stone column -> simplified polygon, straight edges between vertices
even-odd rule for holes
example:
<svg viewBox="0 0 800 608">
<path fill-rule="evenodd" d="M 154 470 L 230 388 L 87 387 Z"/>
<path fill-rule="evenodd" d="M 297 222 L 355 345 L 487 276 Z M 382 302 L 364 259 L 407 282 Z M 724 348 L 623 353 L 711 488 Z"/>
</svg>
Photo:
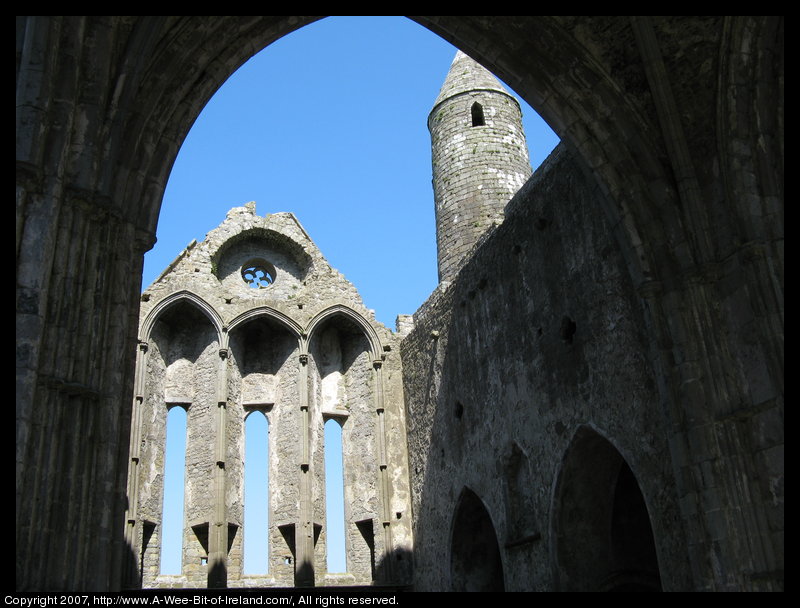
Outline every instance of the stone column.
<svg viewBox="0 0 800 608">
<path fill-rule="evenodd" d="M 295 580 L 295 586 L 314 586 L 315 582 L 314 561 L 314 538 L 312 477 L 310 467 L 310 445 L 311 419 L 309 409 L 308 380 L 308 355 L 306 351 L 307 345 L 301 344 L 299 384 L 299 395 L 301 422 L 300 426 L 301 438 L 301 451 L 299 471 L 300 477 L 300 487 L 299 524 L 295 534 L 296 551 Z"/>
<path fill-rule="evenodd" d="M 219 364 L 217 388 L 217 414 L 215 438 L 215 463 L 213 483 L 214 489 L 214 510 L 209 532 L 208 588 L 222 588 L 227 587 L 227 555 L 228 533 L 226 494 L 225 489 L 226 481 L 225 468 L 227 444 L 227 407 L 228 389 L 227 366 L 228 348 L 219 348 Z"/>
<path fill-rule="evenodd" d="M 759 487 L 779 477 L 759 459 L 766 446 L 752 447 L 759 442 L 759 433 L 771 440 L 778 431 L 776 404 L 770 399 L 754 406 L 734 397 L 737 393 L 734 376 L 726 371 L 736 369 L 729 356 L 731 346 L 717 337 L 727 333 L 706 302 L 716 300 L 713 296 L 715 276 L 698 273 L 677 289 L 667 292 L 656 282 L 639 287 L 640 295 L 646 299 L 659 348 L 657 364 L 663 370 L 665 398 L 671 426 L 668 430 L 673 467 L 683 517 L 690 532 L 687 541 L 695 589 L 713 591 L 738 590 L 765 591 L 779 590 L 783 586 L 780 550 L 776 550 L 770 523 L 769 503 L 765 502 Z M 698 318 L 709 330 L 699 337 L 693 329 Z M 674 352 L 680 352 L 684 359 L 676 366 Z"/>
<path fill-rule="evenodd" d="M 16 533 L 18 590 L 51 590 L 120 589 L 129 546 L 124 536 L 131 414 L 131 391 L 134 371 L 132 346 L 136 338 L 136 307 L 141 275 L 141 246 L 135 227 L 112 213 L 109 201 L 76 191 L 47 200 L 58 208 L 58 213 L 45 218 L 54 225 L 46 245 L 37 234 L 40 217 L 31 199 L 21 240 L 29 245 L 21 255 L 18 265 L 17 352 L 17 520 Z M 46 249 L 50 253 L 43 258 L 35 252 Z M 36 193 L 24 195 L 30 199 L 40 197 Z"/>
<path fill-rule="evenodd" d="M 132 418 L 130 436 L 130 462 L 128 474 L 128 503 L 126 515 L 125 540 L 129 549 L 124 566 L 123 579 L 123 586 L 127 588 L 135 588 L 139 586 L 141 574 L 137 563 L 140 556 L 141 547 L 138 542 L 137 527 L 139 499 L 138 495 L 139 483 L 139 470 L 141 443 L 141 428 L 142 406 L 144 399 L 148 345 L 147 341 L 139 341 L 136 356 L 136 362 L 134 382 L 134 396 L 132 404 Z"/>
<path fill-rule="evenodd" d="M 380 358 L 373 361 L 375 394 L 375 403 L 377 422 L 379 473 L 378 485 L 380 494 L 381 508 L 381 519 L 383 539 L 383 552 L 381 558 L 382 566 L 381 570 L 386 583 L 392 579 L 391 559 L 392 548 L 390 487 L 386 441 L 385 416 L 382 367 L 383 362 Z"/>
</svg>

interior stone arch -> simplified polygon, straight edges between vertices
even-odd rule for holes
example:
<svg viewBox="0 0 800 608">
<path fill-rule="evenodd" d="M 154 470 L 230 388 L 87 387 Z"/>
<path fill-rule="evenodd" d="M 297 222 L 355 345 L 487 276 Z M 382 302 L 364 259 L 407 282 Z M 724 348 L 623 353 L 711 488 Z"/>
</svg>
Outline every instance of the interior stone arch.
<svg viewBox="0 0 800 608">
<path fill-rule="evenodd" d="M 375 382 L 371 346 L 362 328 L 349 315 L 333 314 L 315 326 L 309 338 L 309 358 L 312 398 L 315 404 L 312 414 L 312 445 L 316 445 L 314 461 L 316 471 L 315 482 L 323 491 L 325 486 L 323 431 L 326 420 L 336 419 L 342 427 L 342 438 L 345 509 L 345 546 L 348 575 L 357 583 L 372 582 L 375 569 L 376 552 L 380 555 L 383 544 L 379 534 L 381 506 L 380 501 L 378 443 L 374 390 Z M 325 564 L 326 536 L 323 528 L 315 553 L 317 564 Z M 324 491 L 315 505 L 315 512 L 323 514 L 325 510 Z"/>
<path fill-rule="evenodd" d="M 510 40 L 491 31 L 510 18 L 460 17 L 413 17 L 416 21 L 470 53 L 507 82 L 547 120 L 561 138 L 571 142 L 613 195 L 623 191 L 644 193 L 641 197 L 611 197 L 624 206 L 610 211 L 631 232 L 627 240 L 627 249 L 639 250 L 636 257 L 630 260 L 637 276 L 647 275 L 656 258 L 640 249 L 649 241 L 641 233 L 655 228 L 634 205 L 650 206 L 649 214 L 668 202 L 672 192 L 654 149 L 648 133 L 657 129 L 657 125 L 647 123 L 632 97 L 622 96 L 594 57 L 572 39 L 562 23 L 552 17 L 529 19 L 526 40 L 536 45 L 525 59 L 512 51 Z M 145 133 L 126 154 L 130 160 L 146 161 L 147 166 L 138 168 L 153 177 L 152 184 L 165 184 L 170 164 L 158 165 L 177 154 L 178 146 L 207 99 L 240 64 L 272 41 L 317 18 L 240 18 L 215 18 L 213 24 L 201 17 L 185 17 L 172 24 L 187 32 L 188 38 L 180 48 L 165 47 L 158 52 L 169 53 L 170 60 L 165 67 L 177 74 L 198 74 L 191 89 L 177 89 L 162 97 L 161 102 L 172 105 L 169 122 L 161 122 L 163 114 L 136 117 L 143 122 L 129 126 Z M 154 232 L 160 197 L 140 197 L 144 204 L 140 218 Z M 654 189 L 642 180 L 642 175 L 662 175 L 664 199 L 653 199 Z M 144 89 L 150 95 L 158 95 L 166 82 L 150 82 Z M 161 153 L 136 159 L 144 145 L 153 146 Z M 235 33 L 233 39 L 216 35 L 220 27 Z M 533 59 L 543 55 L 549 57 L 547 62 Z M 130 194 L 145 194 L 134 188 Z M 671 224 L 669 215 L 661 220 Z M 494 52 L 486 52 L 487 42 Z"/>
<path fill-rule="evenodd" d="M 155 587 L 167 584 L 159 573 L 160 535 L 164 495 L 163 478 L 166 437 L 167 412 L 172 406 L 186 409 L 186 451 L 185 492 L 194 495 L 193 506 L 185 510 L 183 525 L 182 574 L 177 578 L 186 585 L 205 583 L 203 563 L 207 550 L 192 529 L 204 516 L 211 499 L 207 491 L 206 476 L 213 466 L 213 456 L 205 439 L 213 421 L 219 344 L 216 330 L 206 315 L 189 300 L 182 299 L 163 309 L 155 320 L 149 338 L 147 379 L 139 434 L 142 438 L 141 455 L 138 468 L 138 493 L 140 497 L 140 516 L 151 528 L 138 530 L 143 585 Z"/>
<path fill-rule="evenodd" d="M 227 430 L 228 450 L 227 505 L 229 520 L 243 527 L 244 481 L 244 422 L 249 413 L 257 410 L 263 412 L 268 420 L 270 432 L 269 478 L 270 508 L 268 540 L 270 548 L 269 576 L 263 577 L 262 584 L 281 584 L 291 586 L 294 582 L 294 565 L 284 559 L 294 553 L 279 527 L 296 520 L 299 501 L 297 478 L 298 447 L 302 431 L 298 415 L 300 404 L 299 342 L 295 332 L 272 316 L 262 314 L 252 316 L 231 329 L 229 337 L 230 349 L 228 373 L 228 403 L 229 410 Z M 242 586 L 243 534 L 237 534 L 229 553 L 229 580 L 233 586 Z M 258 584 L 254 577 L 248 577 L 250 584 Z"/>
<path fill-rule="evenodd" d="M 250 230 L 226 241 L 225 246 L 211 257 L 216 265 L 216 275 L 222 285 L 232 293 L 243 293 L 250 296 L 252 289 L 242 277 L 242 270 L 247 263 L 259 263 L 271 266 L 275 274 L 272 283 L 269 287 L 270 297 L 277 298 L 290 296 L 301 287 L 310 269 L 310 258 L 299 246 L 282 235 L 272 233 L 268 231 Z"/>
<path fill-rule="evenodd" d="M 451 585 L 454 592 L 497 592 L 505 590 L 502 559 L 496 532 L 490 514 L 481 500 L 473 491 L 465 487 L 462 491 L 457 503 L 453 518 L 451 538 L 450 561 Z"/>
<path fill-rule="evenodd" d="M 698 589 L 783 588 L 783 310 L 782 147 L 783 17 L 453 17 L 414 17 L 478 59 L 536 108 L 580 157 L 609 202 L 602 204 L 647 318 L 641 329 L 649 341 L 682 505 L 698 504 L 701 527 L 719 531 L 713 540 L 705 532 L 690 543 L 693 584 Z M 131 556 L 113 525 L 96 526 L 110 518 L 123 521 L 133 366 L 130 345 L 135 342 L 142 255 L 152 244 L 164 187 L 181 143 L 206 101 L 237 67 L 261 48 L 317 17 L 18 17 L 16 42 L 17 294 L 17 584 L 20 589 L 118 589 Z M 752 105 L 724 104 L 718 98 L 738 88 L 759 87 Z M 723 75 L 719 59 L 752 47 L 761 67 L 751 70 L 743 53 Z M 87 447 L 64 461 L 48 460 L 49 450 L 72 445 Z M 720 157 L 765 140 L 769 154 Z M 53 507 L 77 495 L 78 504 L 66 513 Z M 701 485 L 702 471 L 715 471 L 712 489 Z M 768 211 L 757 222 L 747 217 L 752 207 Z M 720 52 L 724 39 L 739 41 Z M 696 515 L 684 506 L 683 517 L 688 521 Z M 716 563 L 731 566 L 722 577 Z M 720 168 L 733 178 L 722 184 Z M 748 176 L 741 190 L 738 176 Z"/>
<path fill-rule="evenodd" d="M 627 463 L 611 442 L 589 427 L 581 427 L 574 436 L 559 473 L 553 511 L 555 556 L 554 575 L 561 591 L 660 591 L 662 587 L 655 540 L 647 507 L 637 480 Z"/>
</svg>

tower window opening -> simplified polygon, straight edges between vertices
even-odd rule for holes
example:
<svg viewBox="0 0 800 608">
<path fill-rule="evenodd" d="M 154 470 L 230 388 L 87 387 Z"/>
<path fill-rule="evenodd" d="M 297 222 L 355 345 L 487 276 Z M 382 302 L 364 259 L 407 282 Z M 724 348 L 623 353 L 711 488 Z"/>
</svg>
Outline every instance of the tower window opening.
<svg viewBox="0 0 800 608">
<path fill-rule="evenodd" d="M 483 109 L 481 104 L 477 102 L 472 105 L 471 109 L 472 127 L 480 126 L 485 126 L 485 122 Z"/>
</svg>

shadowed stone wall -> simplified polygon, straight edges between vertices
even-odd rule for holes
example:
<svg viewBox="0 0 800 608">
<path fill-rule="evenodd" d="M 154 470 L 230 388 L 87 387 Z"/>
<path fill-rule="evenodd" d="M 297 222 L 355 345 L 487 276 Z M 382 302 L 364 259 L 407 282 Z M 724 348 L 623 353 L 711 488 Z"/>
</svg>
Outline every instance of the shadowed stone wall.
<svg viewBox="0 0 800 608">
<path fill-rule="evenodd" d="M 450 41 L 498 75 L 539 112 L 574 151 L 599 196 L 586 201 L 600 207 L 577 213 L 575 222 L 607 226 L 630 284 L 616 302 L 627 303 L 636 332 L 619 331 L 614 341 L 645 335 L 618 368 L 647 394 L 639 360 L 650 360 L 654 401 L 641 401 L 661 413 L 666 453 L 658 447 L 659 463 L 669 459 L 687 550 L 663 561 L 662 524 L 652 519 L 664 587 L 706 590 L 782 589 L 784 576 L 784 49 L 783 17 L 588 17 L 420 16 L 413 19 Z M 129 446 L 131 412 L 143 397 L 135 361 L 147 360 L 144 343 L 136 350 L 142 255 L 152 245 L 166 179 L 185 135 L 211 95 L 247 59 L 273 41 L 318 17 L 154 17 L 47 16 L 16 19 L 16 585 L 19 590 L 114 590 L 135 577 L 125 514 L 135 497 L 126 493 L 126 473 L 139 438 Z M 516 241 L 509 236 L 497 271 L 514 285 L 517 304 L 494 333 L 448 328 L 449 317 L 482 298 L 479 278 L 461 291 L 436 294 L 428 305 L 454 339 L 448 365 L 465 358 L 462 381 L 485 373 L 479 347 L 498 341 L 536 357 L 515 329 L 536 289 L 533 263 L 513 252 Z M 554 346 L 571 337 L 574 351 L 603 328 L 585 294 L 599 295 L 587 267 L 613 268 L 601 247 L 583 250 L 588 265 L 577 264 L 584 286 L 563 284 L 584 306 L 557 299 L 543 329 L 555 358 L 567 357 Z M 659 468 L 641 471 L 643 447 L 633 451 L 615 430 L 624 414 L 597 427 L 629 464 L 650 507 Z M 508 447 L 510 485 L 546 487 L 556 473 L 542 474 L 525 440 Z M 594 368 L 581 362 L 561 391 L 587 390 L 580 403 L 599 403 L 621 388 L 599 375 L 588 386 L 579 381 Z M 421 562 L 443 571 L 448 544 L 435 549 L 425 540 L 444 515 L 417 513 Z M 444 354 L 413 357 L 411 413 L 419 411 L 420 384 L 445 364 Z M 508 589 L 556 582 L 537 559 L 525 584 L 513 570 L 505 579 Z M 385 398 L 402 399 L 398 364 L 374 372 L 389 381 Z M 479 485 L 473 488 L 493 518 L 505 508 Z M 546 454 L 563 454 L 567 439 L 557 434 L 534 435 L 552 438 Z M 542 512 L 542 499 L 527 508 L 526 500 L 511 500 L 511 512 Z M 411 439 L 425 455 L 432 443 L 418 425 Z M 473 452 L 464 467 L 483 469 L 485 481 L 496 477 Z M 530 366 L 528 360 L 507 354 L 494 367 Z M 431 478 L 422 476 L 414 485 L 417 498 L 434 490 Z M 383 420 L 388 433 L 403 433 L 400 413 Z M 415 458 L 422 475 L 428 475 L 443 446 L 428 459 Z M 222 300 L 211 305 L 234 316 L 247 308 Z M 449 481 L 432 500 L 442 505 L 453 488 Z M 502 550 L 509 525 L 494 519 Z M 411 532 L 401 525 L 393 533 L 411 547 Z M 423 348 L 419 331 L 407 351 L 423 354 Z M 542 526 L 541 520 L 521 518 L 518 529 Z M 574 429 L 572 410 L 564 406 L 562 424 Z M 328 296 L 306 294 L 308 310 Z M 461 400 L 462 420 L 476 406 Z M 588 351 L 580 361 L 607 363 Z M 411 490 L 403 489 L 382 504 L 388 505 Z M 226 531 L 220 529 L 214 545 L 221 549 Z M 670 483 L 664 484 L 664 505 L 669 505 Z M 688 562 L 689 583 L 678 570 Z M 467 383 L 467 397 L 481 395 Z M 535 234 L 537 216 L 525 228 Z"/>
<path fill-rule="evenodd" d="M 484 503 L 498 536 L 506 590 L 557 590 L 566 586 L 552 557 L 558 547 L 554 513 L 560 509 L 556 488 L 565 455 L 575 433 L 585 425 L 595 428 L 623 454 L 643 489 L 653 522 L 666 589 L 691 589 L 691 574 L 687 564 L 686 523 L 681 520 L 678 495 L 671 463 L 644 314 L 633 289 L 612 230 L 596 211 L 602 192 L 586 176 L 586 172 L 562 144 L 507 206 L 505 223 L 488 233 L 451 285 L 437 290 L 414 317 L 415 327 L 402 344 L 409 425 L 409 454 L 414 486 L 416 589 L 464 588 L 463 574 L 451 574 L 451 562 L 457 554 L 454 522 L 458 500 L 465 488 Z M 585 586 L 599 588 L 600 581 L 585 581 Z"/>
</svg>

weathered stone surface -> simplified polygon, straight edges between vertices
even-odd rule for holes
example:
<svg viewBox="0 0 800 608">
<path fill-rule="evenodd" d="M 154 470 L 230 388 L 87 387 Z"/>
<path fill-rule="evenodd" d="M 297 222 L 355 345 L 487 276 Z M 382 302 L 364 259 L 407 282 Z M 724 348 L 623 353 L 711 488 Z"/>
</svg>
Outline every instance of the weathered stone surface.
<svg viewBox="0 0 800 608">
<path fill-rule="evenodd" d="M 519 104 L 488 71 L 460 51 L 454 59 L 444 83 L 428 118 L 432 142 L 433 187 L 436 216 L 439 281 L 450 281 L 461 267 L 466 256 L 481 236 L 491 227 L 502 222 L 505 205 L 530 176 L 531 170 Z"/>
<path fill-rule="evenodd" d="M 641 486 L 659 544 L 664 587 L 672 589 L 690 588 L 690 574 L 680 556 L 686 554 L 685 535 L 680 526 L 678 497 L 668 459 L 663 417 L 646 341 L 641 329 L 645 320 L 609 226 L 591 212 L 601 194 L 566 150 L 558 148 L 508 207 L 504 223 L 487 236 L 449 287 L 433 296 L 414 317 L 414 328 L 402 345 L 409 428 L 409 449 L 414 486 L 416 588 L 430 590 L 450 587 L 451 523 L 458 497 L 466 487 L 482 501 L 498 533 L 506 590 L 590 589 L 599 587 L 602 580 L 568 581 L 558 578 L 558 563 L 574 559 L 562 553 L 588 551 L 577 539 L 566 540 L 557 518 L 564 509 L 558 488 L 565 483 L 562 465 L 578 435 L 588 428 L 609 442 L 631 466 Z M 598 562 L 610 563 L 610 555 L 595 555 Z M 552 564 L 549 555 L 557 555 L 557 565 Z M 571 500 L 591 500 L 587 494 Z M 584 468 L 597 463 L 581 461 Z"/>
<path fill-rule="evenodd" d="M 408 571 L 389 571 L 385 562 L 397 553 L 411 551 L 411 519 L 388 516 L 411 511 L 399 359 L 385 356 L 399 345 L 394 335 L 370 317 L 354 287 L 329 265 L 293 215 L 283 212 L 259 218 L 252 203 L 229 211 L 224 222 L 200 243 L 192 243 L 142 295 L 139 343 L 147 345 L 141 389 L 133 433 L 143 439 L 132 454 L 128 494 L 140 498 L 129 514 L 131 546 L 142 565 L 141 584 L 146 587 L 218 587 L 214 567 L 224 569 L 223 585 L 231 587 L 408 583 Z M 269 424 L 269 510 L 268 574 L 243 574 L 243 544 L 248 536 L 244 520 L 245 418 L 254 411 L 262 412 Z M 181 575 L 160 575 L 159 561 L 167 409 L 176 405 L 188 410 L 182 562 Z M 347 572 L 333 576 L 326 573 L 327 530 L 323 426 L 330 418 L 342 425 Z M 216 547 L 210 531 L 221 524 L 228 532 L 225 548 Z M 308 534 L 314 543 L 306 546 L 302 539 Z"/>
<path fill-rule="evenodd" d="M 650 516 L 662 585 L 669 590 L 782 590 L 784 577 L 784 140 L 784 20 L 780 17 L 575 17 L 442 16 L 413 18 L 453 43 L 502 78 L 555 128 L 573 157 L 554 162 L 571 173 L 534 181 L 503 225 L 488 234 L 467 263 L 474 273 L 439 288 L 419 312 L 403 346 L 412 465 L 410 488 L 388 469 L 379 476 L 395 493 L 377 500 L 395 533 L 382 537 L 383 546 L 414 548 L 416 581 L 421 588 L 449 588 L 453 553 L 459 577 L 477 546 L 447 537 L 451 522 L 476 522 L 484 547 L 496 534 L 505 588 L 585 588 L 603 573 L 583 567 L 571 541 L 597 556 L 601 525 L 584 508 L 617 473 L 619 491 L 606 511 L 641 523 L 641 502 L 627 501 L 638 485 Z M 139 475 L 151 487 L 140 499 L 125 490 L 130 458 L 159 460 L 136 433 L 146 396 L 144 369 L 157 368 L 155 387 L 196 404 L 195 415 L 213 410 L 227 440 L 198 455 L 198 474 L 212 472 L 211 487 L 193 489 L 204 506 L 214 496 L 214 513 L 205 513 L 213 560 L 224 560 L 226 536 L 238 522 L 238 436 L 242 391 L 280 392 L 307 374 L 310 401 L 349 393 L 347 373 L 324 386 L 312 350 L 282 351 L 272 360 L 232 329 L 227 344 L 225 325 L 255 309 L 276 311 L 270 319 L 248 319 L 262 331 L 295 338 L 331 300 L 349 306 L 356 291 L 329 269 L 284 246 L 303 237 L 289 221 L 277 231 L 289 240 L 266 240 L 267 251 L 285 251 L 282 299 L 273 301 L 240 287 L 225 255 L 249 255 L 256 232 L 215 254 L 194 243 L 176 265 L 174 286 L 155 285 L 151 302 L 140 302 L 142 253 L 151 246 L 167 176 L 186 133 L 213 92 L 254 52 L 317 17 L 18 17 L 16 23 L 16 271 L 17 283 L 16 500 L 16 585 L 19 590 L 112 590 L 141 583 L 125 509 L 157 502 L 157 474 Z M 373 377 L 383 377 L 384 416 L 376 405 L 376 434 L 405 436 L 402 402 L 400 351 L 371 352 Z M 171 345 L 182 330 L 181 317 L 159 319 L 136 351 L 140 303 L 145 314 L 170 298 L 175 311 L 201 310 L 203 343 L 182 352 Z M 318 436 L 309 434 L 308 471 L 285 490 L 313 526 L 314 501 L 301 501 L 317 483 Z M 321 319 L 315 336 L 335 328 L 343 355 L 352 348 L 352 315 Z M 208 396 L 210 376 L 241 364 L 242 349 L 260 361 L 260 369 L 229 374 Z M 187 294 L 214 284 L 226 293 L 202 303 Z M 400 552 L 391 563 L 410 575 L 410 554 Z M 489 567 L 474 577 L 494 586 L 499 571 Z M 175 378 L 178 369 L 199 379 L 191 388 Z M 397 462 L 399 449 L 388 443 L 386 462 Z M 311 279 L 325 285 L 317 293 L 301 283 Z M 409 500 L 415 503 L 413 544 Z M 238 568 L 235 545 L 227 566 Z M 208 583 L 225 583 L 217 570 Z M 158 535 L 137 518 L 144 534 Z"/>
</svg>

